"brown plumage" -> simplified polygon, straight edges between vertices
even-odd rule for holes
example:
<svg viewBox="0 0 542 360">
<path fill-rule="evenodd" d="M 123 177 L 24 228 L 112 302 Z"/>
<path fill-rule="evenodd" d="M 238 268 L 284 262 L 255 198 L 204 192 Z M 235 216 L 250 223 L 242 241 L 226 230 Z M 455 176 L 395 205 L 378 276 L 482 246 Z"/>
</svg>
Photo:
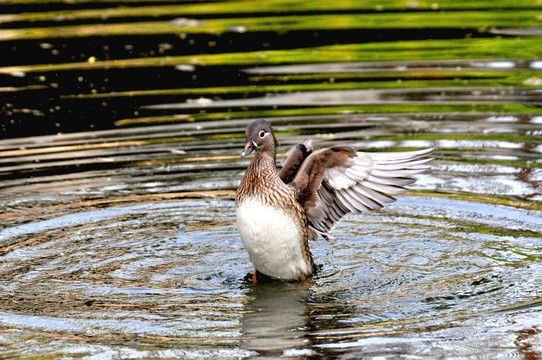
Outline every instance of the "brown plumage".
<svg viewBox="0 0 542 360">
<path fill-rule="evenodd" d="M 279 176 L 284 183 L 290 183 L 294 178 L 305 159 L 311 154 L 313 150 L 310 141 L 305 142 L 300 144 L 295 145 L 288 153 L 287 159 L 282 168 L 279 172 Z"/>
<path fill-rule="evenodd" d="M 308 243 L 308 238 L 316 238 L 318 233 L 328 240 L 335 224 L 347 213 L 358 213 L 381 208 L 385 204 L 395 200 L 391 195 L 407 192 L 404 186 L 416 181 L 409 176 L 425 172 L 428 168 L 412 167 L 432 161 L 426 157 L 436 149 L 405 152 L 383 153 L 361 153 L 350 147 L 337 146 L 313 151 L 309 141 L 292 147 L 282 170 L 278 173 L 275 165 L 277 141 L 269 124 L 264 120 L 259 120 L 247 125 L 245 149 L 240 155 L 244 156 L 255 150 L 256 155 L 248 167 L 236 194 L 236 212 L 240 234 L 252 262 L 257 271 L 272 278 L 294 281 L 303 280 L 312 275 L 314 266 Z"/>
</svg>

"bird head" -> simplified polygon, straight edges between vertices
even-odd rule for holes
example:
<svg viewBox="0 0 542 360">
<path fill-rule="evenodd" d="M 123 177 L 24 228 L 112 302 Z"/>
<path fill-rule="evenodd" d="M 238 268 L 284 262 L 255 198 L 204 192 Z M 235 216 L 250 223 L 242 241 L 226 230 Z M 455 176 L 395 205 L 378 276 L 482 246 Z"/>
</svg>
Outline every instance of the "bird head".
<svg viewBox="0 0 542 360">
<path fill-rule="evenodd" d="M 278 143 L 273 133 L 272 128 L 268 122 L 262 119 L 261 120 L 257 120 L 248 125 L 246 129 L 246 136 L 245 147 L 241 155 L 243 157 L 249 154 L 256 149 L 257 152 L 271 152 L 274 154 L 278 145 Z"/>
</svg>

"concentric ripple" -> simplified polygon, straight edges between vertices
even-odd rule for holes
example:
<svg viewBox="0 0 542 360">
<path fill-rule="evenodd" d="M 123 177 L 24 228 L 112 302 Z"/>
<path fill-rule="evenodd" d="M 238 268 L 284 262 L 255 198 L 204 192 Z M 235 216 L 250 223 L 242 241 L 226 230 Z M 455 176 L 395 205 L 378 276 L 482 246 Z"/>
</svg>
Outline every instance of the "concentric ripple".
<svg viewBox="0 0 542 360">
<path fill-rule="evenodd" d="M 7 358 L 41 356 L 104 358 L 215 358 L 256 356 L 313 357 L 395 356 L 402 353 L 430 357 L 465 356 L 508 356 L 527 357 L 540 352 L 541 291 L 542 214 L 540 204 L 540 146 L 535 133 L 541 125 L 537 115 L 445 114 L 363 114 L 347 112 L 333 115 L 269 117 L 279 137 L 279 163 L 290 145 L 311 136 L 317 148 L 338 143 L 369 151 L 439 146 L 431 173 L 420 175 L 411 193 L 379 212 L 347 217 L 335 230 L 336 242 L 315 241 L 310 245 L 320 270 L 311 280 L 300 284 L 278 283 L 254 286 L 243 279 L 253 269 L 238 237 L 235 223 L 233 193 L 250 159 L 239 158 L 243 128 L 250 119 L 232 119 L 3 140 L 0 155 L 0 201 L 3 211 L 0 215 L 0 356 Z"/>
<path fill-rule="evenodd" d="M 303 356 L 339 354 L 352 349 L 396 353 L 398 347 L 407 352 L 445 354 L 451 346 L 458 355 L 484 354 L 481 349 L 489 343 L 495 351 L 521 340 L 524 333 L 539 339 L 540 303 L 538 285 L 541 281 L 542 216 L 537 212 L 502 206 L 436 198 L 405 196 L 386 211 L 364 216 L 351 216 L 336 229 L 337 242 L 312 242 L 313 252 L 321 269 L 313 279 L 303 284 L 275 284 L 251 286 L 241 278 L 252 269 L 236 233 L 233 202 L 227 199 L 151 202 L 76 213 L 5 229 L 0 235 L 3 244 L 15 237 L 35 240 L 25 246 L 6 252 L 0 265 L 3 356 L 18 356 L 45 351 L 59 355 L 158 357 L 223 357 L 255 354 Z M 28 345 L 24 351 L 16 345 L 22 341 Z"/>
</svg>

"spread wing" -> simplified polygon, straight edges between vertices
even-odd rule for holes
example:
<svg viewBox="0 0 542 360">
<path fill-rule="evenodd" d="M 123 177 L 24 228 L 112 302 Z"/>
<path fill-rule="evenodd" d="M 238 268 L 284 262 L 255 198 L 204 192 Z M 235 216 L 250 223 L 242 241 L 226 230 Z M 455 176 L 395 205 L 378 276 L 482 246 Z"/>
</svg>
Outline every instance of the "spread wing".
<svg viewBox="0 0 542 360">
<path fill-rule="evenodd" d="M 302 143 L 296 144 L 289 150 L 287 154 L 287 158 L 282 168 L 278 174 L 281 179 L 287 184 L 291 182 L 301 167 L 304 161 L 313 151 L 312 140 L 307 140 Z"/>
<path fill-rule="evenodd" d="M 407 192 L 406 186 L 413 183 L 417 180 L 410 176 L 426 172 L 430 169 L 418 166 L 434 159 L 426 157 L 434 152 L 434 148 L 415 151 L 379 153 L 370 153 L 356 152 L 351 148 L 330 148 L 317 151 L 308 157 L 292 183 L 299 191 L 298 199 L 308 215 L 311 227 L 326 238 L 331 237 L 331 231 L 337 222 L 346 214 L 366 212 L 382 208 L 386 204 L 395 201 L 394 195 Z"/>
</svg>

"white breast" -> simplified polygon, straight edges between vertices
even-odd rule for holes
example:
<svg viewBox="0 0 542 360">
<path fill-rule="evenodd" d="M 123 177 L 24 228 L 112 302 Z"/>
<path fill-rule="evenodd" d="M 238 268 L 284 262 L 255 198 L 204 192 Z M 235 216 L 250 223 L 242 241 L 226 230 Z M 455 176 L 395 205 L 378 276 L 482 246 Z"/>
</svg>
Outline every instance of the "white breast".
<svg viewBox="0 0 542 360">
<path fill-rule="evenodd" d="M 313 271 L 303 256 L 302 248 L 303 240 L 302 223 L 296 221 L 280 210 L 263 204 L 255 200 L 248 200 L 238 205 L 236 214 L 238 223 L 238 228 L 244 245 L 255 268 L 260 272 L 271 277 L 286 280 L 298 280 L 303 279 Z"/>
</svg>

